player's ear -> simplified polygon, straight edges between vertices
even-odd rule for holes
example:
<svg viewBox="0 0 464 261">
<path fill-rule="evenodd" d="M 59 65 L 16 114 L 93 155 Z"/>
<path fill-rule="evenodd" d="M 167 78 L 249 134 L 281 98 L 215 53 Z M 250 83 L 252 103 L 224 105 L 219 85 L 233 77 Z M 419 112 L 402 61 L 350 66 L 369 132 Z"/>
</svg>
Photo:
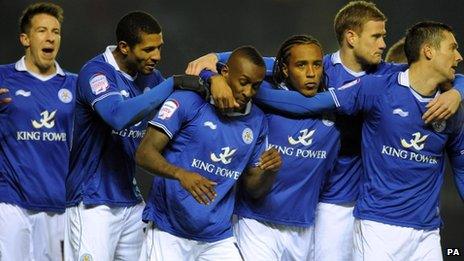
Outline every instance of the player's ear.
<svg viewBox="0 0 464 261">
<path fill-rule="evenodd" d="M 225 64 L 221 69 L 220 74 L 225 77 L 227 77 L 229 72 L 229 68 L 227 64 Z"/>
<path fill-rule="evenodd" d="M 423 49 L 422 47 L 422 52 L 427 60 L 431 60 L 433 56 L 434 52 L 434 48 L 429 44 L 424 44 Z"/>
<path fill-rule="evenodd" d="M 26 48 L 28 48 L 30 45 L 30 41 L 28 35 L 26 33 L 22 33 L 19 35 L 19 39 L 20 41 L 22 46 Z"/>
<path fill-rule="evenodd" d="M 118 44 L 118 48 L 120 52 L 124 55 L 128 55 L 130 48 L 128 44 L 126 43 L 128 42 L 123 41 L 119 41 Z"/>
<path fill-rule="evenodd" d="M 345 39 L 349 46 L 354 46 L 356 43 L 358 37 L 357 33 L 353 30 L 346 30 L 344 34 Z"/>
</svg>

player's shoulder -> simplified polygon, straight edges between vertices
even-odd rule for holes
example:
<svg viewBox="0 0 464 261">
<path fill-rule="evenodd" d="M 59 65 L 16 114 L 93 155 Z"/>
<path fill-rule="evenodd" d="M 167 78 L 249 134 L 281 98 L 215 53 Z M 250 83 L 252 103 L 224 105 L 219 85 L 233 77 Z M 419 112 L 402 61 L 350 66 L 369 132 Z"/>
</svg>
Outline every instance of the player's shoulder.
<svg viewBox="0 0 464 261">
<path fill-rule="evenodd" d="M 112 65 L 107 62 L 102 54 L 99 55 L 86 62 L 79 72 L 79 76 L 87 76 L 87 78 L 89 74 L 92 75 L 96 73 L 114 73 L 116 70 Z"/>
<path fill-rule="evenodd" d="M 383 61 L 377 66 L 376 71 L 374 74 L 382 75 L 396 73 L 398 72 L 407 70 L 408 66 L 407 64 L 392 63 Z"/>
<path fill-rule="evenodd" d="M 6 78 L 11 75 L 15 73 L 16 72 L 15 68 L 15 64 L 13 62 L 12 64 L 8 64 L 0 65 L 0 77 L 2 78 Z"/>
<path fill-rule="evenodd" d="M 195 92 L 191 91 L 183 90 L 176 90 L 168 97 L 167 101 L 169 100 L 174 101 L 174 102 L 177 106 L 182 107 L 180 106 L 190 109 L 188 110 L 193 110 L 198 108 L 207 103 L 200 95 Z"/>
</svg>

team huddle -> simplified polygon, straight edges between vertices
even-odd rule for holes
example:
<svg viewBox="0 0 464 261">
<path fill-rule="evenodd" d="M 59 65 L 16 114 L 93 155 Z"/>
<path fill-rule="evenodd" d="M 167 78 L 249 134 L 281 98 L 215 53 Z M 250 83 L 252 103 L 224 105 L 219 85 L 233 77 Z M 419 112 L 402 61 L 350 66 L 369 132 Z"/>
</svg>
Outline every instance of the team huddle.
<svg viewBox="0 0 464 261">
<path fill-rule="evenodd" d="M 453 30 L 449 25 L 431 21 L 419 22 L 408 29 L 399 49 L 403 55 L 388 54 L 396 63 L 383 61 L 386 16 L 372 2 L 353 1 L 340 8 L 333 22 L 340 50 L 324 55 L 320 42 L 311 35 L 292 35 L 282 43 L 275 57 L 263 57 L 253 46 L 241 46 L 231 52 L 209 53 L 189 63 L 184 74 L 164 78 L 156 68 L 164 42 L 162 28 L 153 16 L 141 11 L 130 12 L 121 18 L 116 27 L 116 43 L 86 63 L 77 75 L 64 71 L 55 60 L 60 47 L 63 10 L 54 3 L 38 3 L 27 6 L 20 19 L 20 41 L 26 53 L 16 64 L 0 65 L 0 260 L 171 260 L 443 260 L 439 232 L 441 225 L 439 198 L 445 171 L 445 155 L 449 158 L 459 194 L 464 199 L 464 112 L 460 105 L 464 95 L 464 78 L 454 71 L 462 60 Z M 152 187 L 146 201 L 142 198 L 136 179 L 137 165 L 153 175 Z"/>
</svg>

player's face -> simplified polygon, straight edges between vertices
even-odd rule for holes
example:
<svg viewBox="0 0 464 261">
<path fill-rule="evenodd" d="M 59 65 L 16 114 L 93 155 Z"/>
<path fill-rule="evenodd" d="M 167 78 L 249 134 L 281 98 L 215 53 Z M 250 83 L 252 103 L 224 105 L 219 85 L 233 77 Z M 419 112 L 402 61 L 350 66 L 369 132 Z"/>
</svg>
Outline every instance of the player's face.
<svg viewBox="0 0 464 261">
<path fill-rule="evenodd" d="M 456 40 L 453 34 L 444 30 L 443 35 L 444 37 L 436 51 L 436 55 L 434 57 L 434 66 L 437 71 L 447 80 L 454 80 L 456 67 L 457 67 L 458 63 L 462 61 L 462 57 L 458 50 L 458 45 Z"/>
<path fill-rule="evenodd" d="M 156 64 L 161 60 L 161 48 L 164 42 L 163 41 L 162 33 L 158 34 L 147 34 L 142 32 L 140 35 L 140 42 L 133 46 L 128 53 L 128 59 L 133 65 L 136 69 L 137 72 L 144 74 L 148 74 L 152 73 L 155 68 Z"/>
<path fill-rule="evenodd" d="M 385 23 L 384 21 L 367 21 L 363 26 L 361 33 L 356 36 L 353 43 L 354 51 L 354 55 L 358 62 L 362 65 L 369 66 L 376 65 L 380 63 L 382 59 L 382 55 L 386 47 L 384 39 L 386 34 Z"/>
<path fill-rule="evenodd" d="M 239 106 L 239 110 L 243 110 L 247 104 L 256 93 L 265 76 L 265 69 L 262 67 L 256 65 L 250 61 L 246 59 L 242 58 L 238 58 L 238 61 L 230 65 L 228 69 L 228 72 L 224 75 L 226 79 L 228 84 L 231 88 L 235 99 Z"/>
<path fill-rule="evenodd" d="M 286 79 L 288 84 L 294 89 L 306 96 L 314 96 L 319 88 L 323 73 L 323 68 L 322 64 L 323 54 L 321 48 L 315 44 L 301 44 L 293 46 L 290 50 L 290 55 L 287 62 L 284 66 L 283 72 L 287 77 Z"/>
<path fill-rule="evenodd" d="M 46 72 L 53 70 L 55 59 L 60 48 L 61 36 L 61 26 L 58 20 L 53 16 L 46 14 L 37 14 L 31 18 L 31 25 L 29 31 L 20 35 L 21 44 L 26 48 L 26 62 L 29 66 L 33 66 L 41 72 Z"/>
</svg>

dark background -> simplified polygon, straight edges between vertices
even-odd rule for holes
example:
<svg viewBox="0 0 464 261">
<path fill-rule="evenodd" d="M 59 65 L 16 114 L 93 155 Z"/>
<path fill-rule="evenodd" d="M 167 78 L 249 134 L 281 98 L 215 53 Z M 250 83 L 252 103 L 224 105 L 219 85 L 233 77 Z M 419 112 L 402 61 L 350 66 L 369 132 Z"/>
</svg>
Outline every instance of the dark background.
<svg viewBox="0 0 464 261">
<path fill-rule="evenodd" d="M 143 10 L 152 14 L 162 25 L 165 44 L 162 53 L 162 60 L 159 68 L 165 76 L 183 72 L 188 61 L 211 51 L 230 50 L 241 45 L 250 44 L 258 48 L 263 55 L 274 56 L 281 43 L 289 36 L 295 34 L 311 34 L 320 40 L 326 52 L 336 51 L 338 46 L 332 29 L 333 18 L 339 8 L 349 1 L 335 0 L 271 0 L 199 1 L 159 0 L 155 1 L 91 0 L 68 1 L 55 1 L 64 8 L 65 16 L 63 27 L 61 50 L 58 59 L 62 67 L 73 72 L 78 72 L 81 66 L 88 60 L 104 50 L 107 45 L 115 43 L 114 29 L 119 19 L 126 13 L 133 10 Z M 447 23 L 454 27 L 458 42 L 463 46 L 464 34 L 464 22 L 462 16 L 464 1 L 460 0 L 397 0 L 374 1 L 389 19 L 387 23 L 387 45 L 391 46 L 396 40 L 403 36 L 405 29 L 414 23 L 423 20 L 435 20 Z M 442 230 L 442 248 L 460 248 L 461 257 L 450 257 L 449 260 L 462 260 L 464 253 L 464 204 L 459 198 L 451 178 L 452 173 L 447 171 L 442 197 L 442 206 L 441 211 L 445 224 Z M 10 1 L 0 0 L 1 39 L 0 44 L 0 63 L 13 63 L 21 57 L 23 51 L 19 44 L 17 22 L 22 9 L 34 1 Z M 149 186 L 149 176 L 141 173 L 138 178 L 145 193 Z M 463 72 L 462 64 L 458 71 Z"/>
</svg>

